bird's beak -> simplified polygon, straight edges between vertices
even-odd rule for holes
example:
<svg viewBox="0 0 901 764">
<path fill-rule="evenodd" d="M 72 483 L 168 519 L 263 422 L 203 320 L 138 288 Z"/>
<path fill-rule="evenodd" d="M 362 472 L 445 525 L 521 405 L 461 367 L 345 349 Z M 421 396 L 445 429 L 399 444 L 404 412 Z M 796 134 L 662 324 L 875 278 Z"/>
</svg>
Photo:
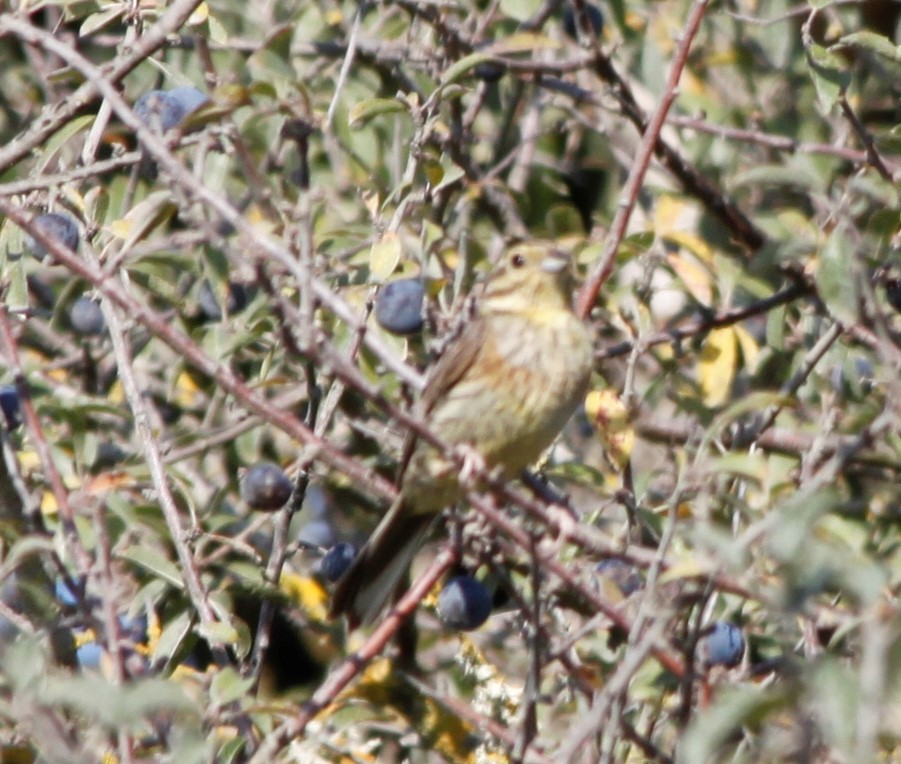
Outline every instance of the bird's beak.
<svg viewBox="0 0 901 764">
<path fill-rule="evenodd" d="M 552 250 L 542 261 L 540 265 L 541 270 L 550 274 L 557 274 L 561 272 L 569 266 L 571 261 L 569 255 L 559 250 Z"/>
</svg>

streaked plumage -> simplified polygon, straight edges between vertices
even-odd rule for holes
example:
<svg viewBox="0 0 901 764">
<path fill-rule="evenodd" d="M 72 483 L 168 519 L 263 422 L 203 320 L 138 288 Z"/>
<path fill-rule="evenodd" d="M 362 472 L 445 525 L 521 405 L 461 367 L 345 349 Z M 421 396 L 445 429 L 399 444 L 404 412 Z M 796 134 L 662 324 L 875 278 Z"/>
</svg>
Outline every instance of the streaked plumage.
<svg viewBox="0 0 901 764">
<path fill-rule="evenodd" d="M 481 454 L 489 468 L 501 467 L 505 477 L 513 478 L 535 461 L 552 442 L 585 394 L 591 369 L 591 340 L 587 329 L 571 310 L 572 280 L 568 256 L 553 251 L 545 242 L 513 246 L 500 261 L 489 278 L 475 317 L 434 366 L 417 409 L 438 437 L 451 445 L 468 444 Z M 394 503 L 336 589 L 332 603 L 332 614 L 346 613 L 351 626 L 372 620 L 383 607 L 427 534 L 436 515 L 460 497 L 457 466 L 425 442 L 410 439 L 405 454 L 400 498 Z"/>
</svg>

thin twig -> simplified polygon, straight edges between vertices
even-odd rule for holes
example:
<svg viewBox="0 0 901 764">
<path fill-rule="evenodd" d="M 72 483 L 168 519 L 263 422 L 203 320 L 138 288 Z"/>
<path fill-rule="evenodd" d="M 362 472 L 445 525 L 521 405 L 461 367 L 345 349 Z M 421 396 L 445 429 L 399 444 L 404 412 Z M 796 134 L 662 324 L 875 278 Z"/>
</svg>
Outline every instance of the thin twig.
<svg viewBox="0 0 901 764">
<path fill-rule="evenodd" d="M 454 564 L 456 557 L 452 549 L 446 548 L 435 557 L 428 568 L 381 621 L 362 647 L 351 655 L 319 686 L 310 699 L 303 703 L 295 717 L 284 723 L 265 738 L 254 756 L 250 759 L 249 764 L 262 764 L 270 762 L 275 754 L 291 740 L 303 734 L 306 727 L 322 710 L 335 701 L 339 694 L 362 670 L 369 661 L 379 655 L 405 619 L 410 616 L 420 602 L 443 574 Z"/>
<path fill-rule="evenodd" d="M 588 316 L 594 304 L 601 287 L 612 271 L 616 252 L 625 235 L 628 224 L 669 110 L 675 100 L 679 81 L 687 61 L 691 46 L 707 8 L 709 0 L 694 0 L 687 20 L 682 31 L 660 102 L 647 124 L 643 126 L 643 137 L 621 196 L 617 211 L 608 231 L 601 254 L 592 272 L 583 286 L 577 301 L 577 313 L 584 318 Z"/>
</svg>

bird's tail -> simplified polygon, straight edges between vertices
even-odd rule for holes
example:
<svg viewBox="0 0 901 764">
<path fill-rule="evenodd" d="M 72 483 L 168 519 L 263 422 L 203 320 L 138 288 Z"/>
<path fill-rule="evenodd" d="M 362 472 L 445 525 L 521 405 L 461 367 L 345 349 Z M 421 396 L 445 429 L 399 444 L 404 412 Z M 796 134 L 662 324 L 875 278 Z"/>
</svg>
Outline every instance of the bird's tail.
<svg viewBox="0 0 901 764">
<path fill-rule="evenodd" d="M 384 517 L 359 553 L 349 569 L 338 582 L 331 603 L 331 616 L 336 617 L 345 613 L 350 629 L 373 621 L 391 596 L 425 538 L 437 516 L 433 514 L 411 514 L 399 499 Z"/>
</svg>

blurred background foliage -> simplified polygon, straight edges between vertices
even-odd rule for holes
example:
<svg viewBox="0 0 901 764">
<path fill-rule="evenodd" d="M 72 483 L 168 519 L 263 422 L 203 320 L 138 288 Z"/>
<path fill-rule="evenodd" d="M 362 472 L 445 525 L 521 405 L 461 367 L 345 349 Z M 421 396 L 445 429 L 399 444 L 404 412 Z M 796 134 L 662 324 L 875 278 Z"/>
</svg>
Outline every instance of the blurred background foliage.
<svg viewBox="0 0 901 764">
<path fill-rule="evenodd" d="M 691 4 L 683 0 L 526 0 L 236 2 L 14 2 L 0 18 L 0 199 L 2 464 L 0 468 L 0 759 L 19 762 L 247 761 L 262 749 L 271 761 L 685 761 L 894 761 L 901 748 L 899 557 L 901 226 L 901 4 L 893 0 L 722 0 L 708 5 L 612 271 L 591 309 L 598 361 L 589 399 L 543 463 L 537 498 L 565 494 L 577 523 L 499 503 L 532 542 L 511 538 L 478 513 L 461 511 L 448 527 L 461 556 L 454 574 L 475 576 L 493 599 L 490 618 L 466 635 L 441 623 L 432 592 L 409 627 L 339 695 L 322 695 L 324 677 L 366 638 L 328 620 L 328 583 L 320 558 L 341 541 L 359 543 L 387 504 L 403 430 L 389 412 L 414 400 L 420 374 L 458 323 L 493 257 L 513 238 L 545 238 L 574 253 L 583 277 L 596 265 L 650 113 L 659 101 Z M 404 338 L 385 332 L 369 314 L 382 284 L 402 278 L 422 279 L 424 331 Z M 283 510 L 255 511 L 238 487 L 250 466 L 273 462 L 293 479 L 293 494 Z M 130 108 L 147 92 L 191 86 L 208 99 L 165 132 Z M 76 247 L 44 246 L 37 215 L 65 214 L 78 230 Z M 288 739 L 282 726 L 311 697 L 326 701 L 320 714 Z"/>
</svg>

